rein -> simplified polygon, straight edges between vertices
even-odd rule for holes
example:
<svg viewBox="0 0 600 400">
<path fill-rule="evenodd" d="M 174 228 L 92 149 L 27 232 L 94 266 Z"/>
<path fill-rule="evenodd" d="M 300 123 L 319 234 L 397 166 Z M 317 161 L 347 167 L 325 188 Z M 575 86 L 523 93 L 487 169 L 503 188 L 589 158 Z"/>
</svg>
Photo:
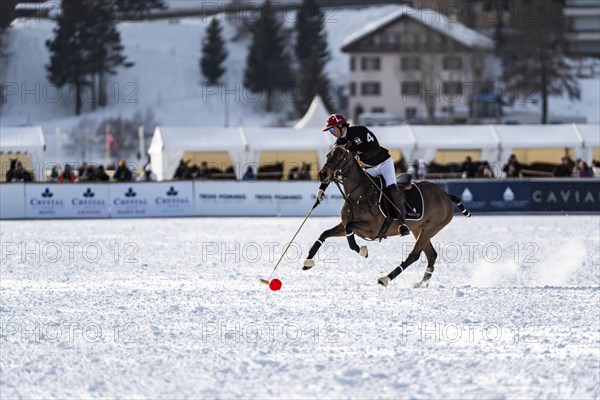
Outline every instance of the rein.
<svg viewBox="0 0 600 400">
<path fill-rule="evenodd" d="M 360 200 L 366 193 L 365 182 L 363 174 L 359 173 L 360 183 L 346 194 L 341 187 L 339 183 L 343 183 L 343 179 L 341 176 L 342 171 L 346 166 L 349 161 L 349 157 L 352 153 L 347 150 L 344 150 L 348 153 L 343 159 L 337 167 L 333 168 L 328 167 L 333 173 L 333 181 L 336 185 L 342 196 L 347 203 L 351 210 L 353 205 L 358 206 Z M 351 199 L 350 197 L 354 192 L 363 187 L 363 193 L 359 195 L 358 199 L 356 200 Z M 358 167 L 362 170 L 363 166 L 365 167 L 369 167 L 368 165 L 363 163 L 359 160 L 357 160 L 352 157 L 354 161 L 358 164 Z M 371 180 L 376 190 L 378 189 L 372 180 Z"/>
</svg>

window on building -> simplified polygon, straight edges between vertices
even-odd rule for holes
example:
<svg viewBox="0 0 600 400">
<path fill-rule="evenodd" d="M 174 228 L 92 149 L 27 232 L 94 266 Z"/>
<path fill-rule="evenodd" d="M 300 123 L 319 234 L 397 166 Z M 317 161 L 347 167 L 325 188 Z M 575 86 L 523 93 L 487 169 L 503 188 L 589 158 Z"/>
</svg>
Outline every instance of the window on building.
<svg viewBox="0 0 600 400">
<path fill-rule="evenodd" d="M 350 57 L 350 71 L 355 71 L 356 67 L 356 61 L 355 57 Z"/>
<path fill-rule="evenodd" d="M 420 63 L 421 59 L 418 57 L 402 57 L 401 63 L 401 67 L 403 71 L 415 70 L 419 70 L 420 68 Z"/>
<path fill-rule="evenodd" d="M 349 87 L 350 96 L 356 96 L 356 83 L 354 82 L 350 82 Z"/>
<path fill-rule="evenodd" d="M 407 120 L 414 119 L 417 115 L 417 108 L 413 107 L 407 107 L 405 110 L 405 117 Z"/>
<path fill-rule="evenodd" d="M 411 81 L 409 82 L 402 82 L 401 87 L 401 94 L 404 96 L 420 96 L 420 95 L 422 91 L 422 83 L 420 82 L 415 81 Z"/>
<path fill-rule="evenodd" d="M 443 93 L 444 97 L 448 100 L 456 100 L 461 96 L 463 91 L 462 84 L 461 82 L 444 82 L 443 85 Z"/>
<path fill-rule="evenodd" d="M 383 113 L 385 112 L 385 108 L 383 107 L 372 107 L 371 110 L 372 113 Z"/>
<path fill-rule="evenodd" d="M 448 56 L 449 57 L 444 57 L 443 62 L 443 66 L 444 70 L 458 70 L 462 69 L 462 58 L 460 57 Z"/>
<path fill-rule="evenodd" d="M 380 58 L 378 57 L 363 57 L 361 60 L 361 67 L 363 71 L 367 71 L 380 70 Z"/>
<path fill-rule="evenodd" d="M 380 82 L 363 82 L 361 85 L 361 93 L 362 95 L 371 96 L 377 96 L 381 94 Z"/>
</svg>

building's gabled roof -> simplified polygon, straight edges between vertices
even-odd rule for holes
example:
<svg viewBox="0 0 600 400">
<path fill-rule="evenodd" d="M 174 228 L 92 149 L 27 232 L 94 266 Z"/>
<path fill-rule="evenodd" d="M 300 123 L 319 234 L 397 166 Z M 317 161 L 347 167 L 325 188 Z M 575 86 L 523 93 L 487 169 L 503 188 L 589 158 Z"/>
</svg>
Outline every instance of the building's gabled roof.
<svg viewBox="0 0 600 400">
<path fill-rule="evenodd" d="M 465 46 L 472 48 L 492 49 L 495 46 L 493 40 L 486 36 L 474 30 L 467 27 L 461 23 L 452 21 L 449 17 L 439 13 L 433 10 L 423 9 L 418 10 L 407 6 L 401 6 L 398 10 L 382 18 L 367 24 L 364 28 L 356 32 L 345 39 L 342 49 L 344 51 L 350 46 L 355 44 L 366 37 L 391 24 L 403 17 L 407 17 L 451 38 Z"/>
</svg>

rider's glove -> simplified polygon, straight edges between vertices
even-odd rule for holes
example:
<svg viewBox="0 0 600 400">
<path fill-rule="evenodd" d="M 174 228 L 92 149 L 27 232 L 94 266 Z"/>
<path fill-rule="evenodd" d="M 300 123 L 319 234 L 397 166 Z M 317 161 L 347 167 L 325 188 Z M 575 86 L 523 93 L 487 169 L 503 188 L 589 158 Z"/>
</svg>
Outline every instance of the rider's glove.
<svg viewBox="0 0 600 400">
<path fill-rule="evenodd" d="M 319 203 L 320 203 L 324 200 L 325 196 L 325 193 L 323 189 L 319 189 L 316 195 L 316 198 Z"/>
</svg>

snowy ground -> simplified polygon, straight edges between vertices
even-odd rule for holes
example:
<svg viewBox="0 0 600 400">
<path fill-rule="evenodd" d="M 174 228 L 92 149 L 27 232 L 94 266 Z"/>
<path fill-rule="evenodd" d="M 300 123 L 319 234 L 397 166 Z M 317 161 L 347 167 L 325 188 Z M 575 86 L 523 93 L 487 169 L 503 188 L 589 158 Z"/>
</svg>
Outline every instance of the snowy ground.
<svg viewBox="0 0 600 400">
<path fill-rule="evenodd" d="M 560 398 L 597 399 L 600 394 L 600 257 L 599 216 L 553 217 L 475 217 L 468 219 L 458 216 L 435 240 L 441 256 L 430 288 L 413 289 L 411 285 L 423 275 L 424 263 L 415 264 L 386 289 L 375 284 L 377 278 L 389 272 L 407 253 L 399 238 L 369 244 L 370 256 L 366 261 L 350 251 L 342 240 L 332 240 L 313 271 L 301 272 L 299 250 L 295 245 L 275 275 L 283 281 L 283 290 L 274 293 L 256 280 L 266 276 L 302 219 L 204 219 L 96 221 L 1 221 L 2 261 L 0 273 L 0 398 L 217 398 Z M 305 253 L 320 232 L 338 222 L 333 218 L 310 219 L 296 241 Z"/>
</svg>

